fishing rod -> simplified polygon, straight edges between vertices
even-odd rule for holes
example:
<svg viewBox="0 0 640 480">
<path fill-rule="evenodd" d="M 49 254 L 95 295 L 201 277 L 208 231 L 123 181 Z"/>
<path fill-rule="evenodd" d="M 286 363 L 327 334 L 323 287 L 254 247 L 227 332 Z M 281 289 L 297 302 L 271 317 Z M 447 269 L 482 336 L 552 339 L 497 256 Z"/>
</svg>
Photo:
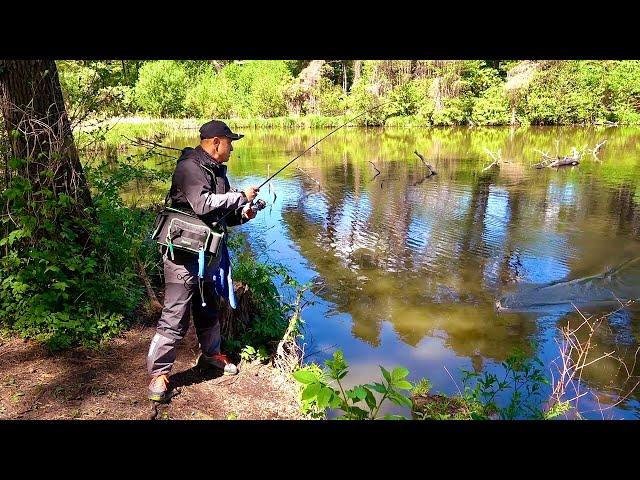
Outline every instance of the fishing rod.
<svg viewBox="0 0 640 480">
<path fill-rule="evenodd" d="M 261 184 L 256 188 L 260 189 L 277 175 L 299 158 L 303 156 L 307 152 L 324 140 L 351 122 L 371 111 L 391 103 L 395 102 L 395 100 L 385 102 L 369 108 L 342 124 L 314 143 L 287 163 L 273 174 L 270 176 Z M 258 200 L 256 203 L 250 202 L 251 207 L 256 212 L 266 207 L 266 203 L 262 200 Z M 229 215 L 234 210 L 231 210 L 219 219 L 216 223 L 221 221 Z"/>
<path fill-rule="evenodd" d="M 358 115 L 352 118 L 329 133 L 313 144 L 294 158 L 265 180 L 262 184 L 258 186 L 258 190 L 259 189 L 266 184 L 277 175 L 296 160 L 302 156 L 322 141 L 330 136 L 348 124 L 370 111 L 380 107 L 387 104 L 391 103 L 394 101 L 389 101 L 370 108 L 364 111 Z"/>
</svg>

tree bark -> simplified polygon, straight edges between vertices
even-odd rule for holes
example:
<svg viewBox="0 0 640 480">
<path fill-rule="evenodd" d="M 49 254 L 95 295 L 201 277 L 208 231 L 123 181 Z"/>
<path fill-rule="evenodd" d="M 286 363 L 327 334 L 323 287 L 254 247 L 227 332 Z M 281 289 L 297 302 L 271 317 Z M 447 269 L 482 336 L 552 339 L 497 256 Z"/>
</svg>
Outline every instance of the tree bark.
<svg viewBox="0 0 640 480">
<path fill-rule="evenodd" d="M 64 193 L 77 200 L 79 208 L 92 207 L 91 196 L 75 145 L 68 116 L 64 104 L 63 97 L 56 66 L 54 60 L 0 60 L 0 112 L 3 118 L 11 156 L 27 161 L 18 169 L 18 173 L 28 178 L 32 183 L 34 190 L 42 186 L 42 182 L 47 181 L 41 174 L 47 171 L 53 174 L 50 182 L 56 195 Z"/>
<path fill-rule="evenodd" d="M 342 64 L 343 82 L 343 91 L 346 95 L 347 91 L 347 63 L 344 59 L 341 63 Z"/>
<path fill-rule="evenodd" d="M 359 80 L 361 76 L 362 64 L 362 60 L 355 60 L 354 63 L 354 75 L 352 85 L 356 84 Z"/>
</svg>

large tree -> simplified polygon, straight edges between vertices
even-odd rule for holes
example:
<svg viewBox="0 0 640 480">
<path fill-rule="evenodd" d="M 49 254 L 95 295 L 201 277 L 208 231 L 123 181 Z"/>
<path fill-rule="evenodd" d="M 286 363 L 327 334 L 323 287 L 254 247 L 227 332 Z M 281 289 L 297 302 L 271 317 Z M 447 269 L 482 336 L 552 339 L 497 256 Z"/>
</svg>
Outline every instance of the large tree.
<svg viewBox="0 0 640 480">
<path fill-rule="evenodd" d="M 65 108 L 56 65 L 53 60 L 0 60 L 0 111 L 8 138 L 9 154 L 16 159 L 20 159 L 15 164 L 16 173 L 30 180 L 35 192 L 44 187 L 52 189 L 55 195 L 65 194 L 75 199 L 80 211 L 91 205 L 91 196 L 73 139 L 70 122 Z M 7 164 L 4 171 L 10 171 Z"/>
</svg>

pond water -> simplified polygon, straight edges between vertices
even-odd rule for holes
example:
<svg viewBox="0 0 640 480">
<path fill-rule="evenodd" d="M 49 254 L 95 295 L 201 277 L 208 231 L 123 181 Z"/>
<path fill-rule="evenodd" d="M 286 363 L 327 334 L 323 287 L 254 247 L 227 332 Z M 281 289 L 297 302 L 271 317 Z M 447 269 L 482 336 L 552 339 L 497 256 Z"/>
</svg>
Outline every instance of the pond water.
<svg viewBox="0 0 640 480">
<path fill-rule="evenodd" d="M 503 372 L 501 364 L 516 348 L 540 357 L 547 372 L 559 354 L 560 328 L 581 319 L 569 302 L 537 310 L 496 312 L 496 299 L 522 285 L 568 281 L 601 274 L 640 256 L 640 128 L 597 128 L 377 129 L 343 128 L 279 174 L 259 195 L 269 204 L 253 222 L 238 228 L 256 253 L 288 266 L 299 282 L 314 282 L 313 304 L 304 308 L 306 351 L 317 363 L 327 359 L 336 348 L 342 349 L 350 366 L 347 385 L 380 380 L 379 366 L 409 368 L 411 381 L 426 377 L 434 384 L 433 390 L 455 395 L 462 388 L 461 370 Z M 579 387 L 588 393 L 580 401 L 580 409 L 587 418 L 637 418 L 640 414 L 639 391 L 615 405 L 638 381 L 634 360 L 640 337 L 640 309 L 633 305 L 609 316 L 593 334 L 591 360 L 611 351 L 626 362 L 631 378 L 616 359 L 605 357 L 584 370 Z M 331 130 L 245 129 L 245 138 L 236 142 L 228 166 L 232 186 L 256 185 Z M 534 169 L 542 154 L 569 154 L 572 148 L 592 147 L 606 139 L 597 157 L 587 153 L 577 167 Z M 181 130 L 163 142 L 177 148 L 198 144 L 198 130 Z M 140 185 L 126 194 L 129 201 L 164 198 L 168 184 L 151 191 Z M 640 298 L 640 276 L 637 269 L 621 282 Z M 586 316 L 615 310 L 613 305 L 580 306 Z M 159 168 L 172 170 L 174 161 L 160 156 L 149 161 Z M 501 154 L 501 167 L 482 171 L 493 161 L 485 149 Z M 414 151 L 419 152 L 438 173 L 432 177 Z"/>
</svg>

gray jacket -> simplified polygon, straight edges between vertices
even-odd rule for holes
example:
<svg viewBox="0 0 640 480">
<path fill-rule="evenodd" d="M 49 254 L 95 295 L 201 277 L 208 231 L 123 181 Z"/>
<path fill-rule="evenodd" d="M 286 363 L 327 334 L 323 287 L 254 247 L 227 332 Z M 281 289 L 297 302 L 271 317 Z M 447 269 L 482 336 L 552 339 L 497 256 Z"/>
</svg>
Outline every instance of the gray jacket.
<svg viewBox="0 0 640 480">
<path fill-rule="evenodd" d="M 245 222 L 241 214 L 243 206 L 249 202 L 243 192 L 231 188 L 226 176 L 227 166 L 223 164 L 219 164 L 206 152 L 199 145 L 195 148 L 186 147 L 177 162 L 169 195 L 172 207 L 194 213 L 208 223 L 216 221 L 233 209 L 233 212 L 224 219 L 224 224 L 228 226 L 238 225 Z"/>
</svg>

